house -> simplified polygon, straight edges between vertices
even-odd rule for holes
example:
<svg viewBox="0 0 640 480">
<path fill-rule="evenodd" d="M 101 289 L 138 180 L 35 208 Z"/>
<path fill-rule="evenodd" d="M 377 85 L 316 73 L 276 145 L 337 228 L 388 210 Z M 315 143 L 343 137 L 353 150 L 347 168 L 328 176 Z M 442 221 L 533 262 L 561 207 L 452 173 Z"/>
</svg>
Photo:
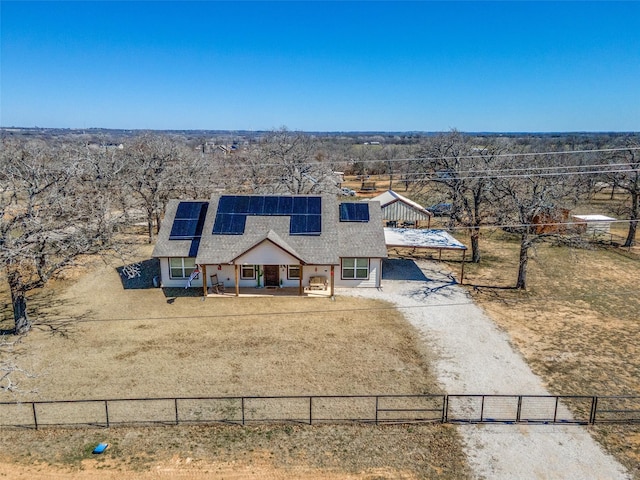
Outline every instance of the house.
<svg viewBox="0 0 640 480">
<path fill-rule="evenodd" d="M 417 226 L 422 222 L 426 222 L 429 229 L 431 218 L 433 214 L 417 203 L 407 198 L 392 190 L 389 190 L 379 195 L 371 198 L 370 201 L 380 202 L 382 210 L 382 217 L 384 222 L 391 227 L 395 227 L 400 225 Z"/>
<path fill-rule="evenodd" d="M 188 201 L 172 200 L 167 205 L 165 217 L 152 256 L 160 259 L 162 287 L 185 287 L 195 269 L 199 274 L 189 285 L 202 287 L 204 292 L 219 282 L 226 293 L 233 291 L 239 296 L 241 288 L 266 288 L 295 287 L 300 296 L 308 287 L 323 286 L 332 296 L 334 287 L 380 287 L 382 259 L 387 257 L 380 204 L 365 202 L 339 202 L 335 196 L 303 195 L 290 196 L 260 195 L 213 195 L 209 201 Z"/>
</svg>

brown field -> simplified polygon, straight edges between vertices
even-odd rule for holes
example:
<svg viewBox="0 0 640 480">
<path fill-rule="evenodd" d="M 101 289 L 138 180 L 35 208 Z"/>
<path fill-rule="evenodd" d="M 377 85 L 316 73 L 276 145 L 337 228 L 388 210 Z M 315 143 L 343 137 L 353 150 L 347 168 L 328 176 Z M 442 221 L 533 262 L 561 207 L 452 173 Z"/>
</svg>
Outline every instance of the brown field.
<svg viewBox="0 0 640 480">
<path fill-rule="evenodd" d="M 429 368 L 430 354 L 422 346 L 412 328 L 395 309 L 370 310 L 388 305 L 370 300 L 338 297 L 333 301 L 327 298 L 270 297 L 266 298 L 211 298 L 203 300 L 197 291 L 150 289 L 125 289 L 115 266 L 93 261 L 35 293 L 29 301 L 35 328 L 10 352 L 22 368 L 36 376 L 13 375 L 21 392 L 3 395 L 4 401 L 192 396 L 433 393 L 439 392 Z M 48 476 L 68 467 L 82 479 L 82 471 L 122 469 L 126 477 L 133 470 L 148 471 L 152 468 L 186 470 L 195 475 L 216 469 L 232 478 L 250 478 L 251 467 L 265 478 L 284 478 L 286 471 L 300 478 L 343 478 L 348 474 L 363 478 L 458 478 L 467 476 L 467 468 L 455 429 L 443 425 L 379 427 L 348 426 L 176 427 L 57 430 L 49 427 L 41 431 L 6 429 L 0 430 L 0 462 L 17 477 L 37 478 L 38 471 Z M 91 445 L 107 440 L 113 447 L 100 459 L 90 456 Z M 5 304 L 3 329 L 11 326 L 10 310 Z M 141 260 L 149 258 L 150 246 L 141 249 Z M 187 457 L 194 461 L 186 468 L 184 462 Z"/>
</svg>

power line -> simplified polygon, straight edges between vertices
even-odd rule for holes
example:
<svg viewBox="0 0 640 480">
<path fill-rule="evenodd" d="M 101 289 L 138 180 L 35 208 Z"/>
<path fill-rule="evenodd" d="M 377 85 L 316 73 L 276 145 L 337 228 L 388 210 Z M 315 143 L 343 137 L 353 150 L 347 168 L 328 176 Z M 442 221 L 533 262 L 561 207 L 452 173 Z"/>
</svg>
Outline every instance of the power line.
<svg viewBox="0 0 640 480">
<path fill-rule="evenodd" d="M 453 181 L 466 180 L 499 179 L 507 179 L 549 177 L 564 177 L 602 174 L 625 173 L 635 173 L 640 172 L 640 167 L 633 169 L 606 170 L 579 172 L 549 172 L 522 174 L 463 176 L 439 177 L 435 174 L 426 173 L 404 174 L 402 175 L 430 175 L 429 178 L 403 178 L 394 181 L 404 183 L 418 183 L 425 182 L 444 183 Z M 258 187 L 279 187 L 286 186 L 288 182 L 280 182 L 276 183 L 260 183 Z M 206 188 L 211 185 L 194 184 L 193 186 L 200 188 Z M 282 178 L 275 176 L 270 177 L 261 177 L 261 179 L 268 178 Z M 375 180 L 382 182 L 392 181 L 394 180 Z"/>
<path fill-rule="evenodd" d="M 367 159 L 361 160 L 355 159 L 328 161 L 328 163 L 379 163 L 400 162 L 423 161 L 450 160 L 470 159 L 479 158 L 502 158 L 521 157 L 544 156 L 550 156 L 571 155 L 587 153 L 605 153 L 635 151 L 640 150 L 640 147 L 619 147 L 617 148 L 589 149 L 581 150 L 552 151 L 538 152 L 520 152 L 508 153 L 482 154 L 475 154 L 455 156 L 435 156 L 383 159 Z M 253 163 L 249 165 L 256 167 L 262 166 L 281 166 L 283 163 Z"/>
<path fill-rule="evenodd" d="M 523 167 L 519 168 L 481 169 L 474 169 L 451 171 L 445 171 L 446 174 L 450 173 L 458 175 L 482 172 L 482 173 L 495 172 L 499 173 L 506 172 L 535 172 L 543 172 L 549 170 L 593 169 L 596 168 L 602 168 L 604 172 L 610 173 L 638 171 L 637 167 L 632 169 L 606 170 L 607 167 L 635 167 L 635 163 L 628 162 L 626 163 L 578 165 L 550 166 L 544 167 Z M 449 179 L 436 172 L 414 171 L 416 172 L 398 172 L 398 175 L 407 176 L 436 176 L 439 181 L 443 181 Z M 260 177 L 262 179 L 279 179 L 287 178 L 282 175 L 265 175 Z M 393 176 L 392 172 L 378 175 Z M 602 173 L 595 170 L 595 172 L 584 172 L 587 173 Z M 565 174 L 570 175 L 574 173 L 569 171 Z M 404 181 L 407 179 L 400 179 L 396 181 Z M 528 173 L 521 176 L 530 176 Z M 384 178 L 378 181 L 386 181 Z M 293 179 L 293 177 L 288 178 Z"/>
<path fill-rule="evenodd" d="M 576 227 L 587 226 L 587 220 L 578 220 L 574 222 L 552 222 L 530 223 L 497 224 L 484 224 L 477 226 L 453 226 L 443 227 L 443 229 L 450 230 L 472 230 L 477 228 L 480 229 L 497 229 L 514 228 L 535 227 L 558 226 L 567 226 Z M 601 223 L 622 223 L 627 224 L 632 222 L 636 222 L 640 223 L 640 219 L 633 220 L 631 219 L 625 219 L 619 220 L 615 219 L 610 221 L 601 221 Z"/>
</svg>

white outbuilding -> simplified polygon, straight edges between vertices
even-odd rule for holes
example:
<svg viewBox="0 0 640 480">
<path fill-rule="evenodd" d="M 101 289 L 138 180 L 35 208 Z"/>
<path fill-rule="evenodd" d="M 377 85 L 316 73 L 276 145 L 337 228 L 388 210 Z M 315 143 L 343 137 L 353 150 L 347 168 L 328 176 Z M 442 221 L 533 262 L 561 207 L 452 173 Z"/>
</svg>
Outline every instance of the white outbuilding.
<svg viewBox="0 0 640 480">
<path fill-rule="evenodd" d="M 389 190 L 368 200 L 379 202 L 382 208 L 383 220 L 387 226 L 393 227 L 398 226 L 420 226 L 420 221 L 429 228 L 431 218 L 433 214 L 419 204 L 407 198 L 392 190 Z"/>
<path fill-rule="evenodd" d="M 612 222 L 616 221 L 616 219 L 608 216 L 597 214 L 591 214 L 587 215 L 571 215 L 577 227 L 588 235 L 593 236 L 610 235 L 610 227 Z"/>
</svg>

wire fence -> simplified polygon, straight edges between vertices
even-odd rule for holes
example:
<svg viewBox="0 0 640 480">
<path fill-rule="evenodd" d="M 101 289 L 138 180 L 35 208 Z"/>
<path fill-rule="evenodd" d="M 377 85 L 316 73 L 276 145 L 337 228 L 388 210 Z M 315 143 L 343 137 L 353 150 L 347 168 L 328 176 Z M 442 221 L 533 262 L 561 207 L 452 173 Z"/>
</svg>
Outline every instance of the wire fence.
<svg viewBox="0 0 640 480">
<path fill-rule="evenodd" d="M 161 424 L 209 424 L 220 423 L 244 425 L 262 423 L 336 424 L 341 423 L 388 424 L 433 423 L 572 424 L 583 425 L 610 423 L 640 423 L 640 396 L 468 395 L 372 395 L 322 396 L 276 396 L 139 398 L 119 399 L 18 402 L 0 402 L 0 427 L 19 427 L 36 429 L 46 426 L 93 426 L 108 427 L 118 425 Z"/>
</svg>

